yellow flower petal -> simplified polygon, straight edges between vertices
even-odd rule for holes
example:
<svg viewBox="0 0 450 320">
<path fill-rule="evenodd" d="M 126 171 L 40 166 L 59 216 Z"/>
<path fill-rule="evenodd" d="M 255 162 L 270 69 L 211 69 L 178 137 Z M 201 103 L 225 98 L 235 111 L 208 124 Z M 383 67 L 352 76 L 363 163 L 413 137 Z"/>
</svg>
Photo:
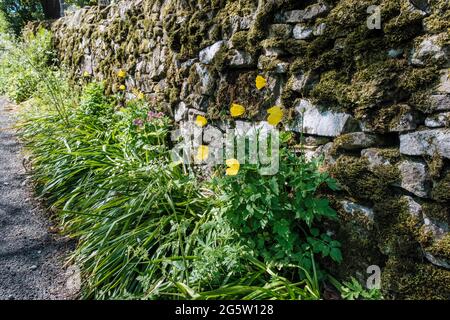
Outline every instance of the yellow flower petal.
<svg viewBox="0 0 450 320">
<path fill-rule="evenodd" d="M 90 73 L 88 71 L 84 71 L 83 76 L 83 77 L 88 78 L 86 77 L 90 77 Z"/>
<path fill-rule="evenodd" d="M 196 119 L 195 124 L 200 127 L 204 127 L 207 123 L 207 119 L 204 117 L 200 115 L 198 115 Z"/>
<path fill-rule="evenodd" d="M 124 91 L 126 89 L 125 85 L 120 85 L 119 88 L 119 90 Z"/>
<path fill-rule="evenodd" d="M 240 116 L 245 113 L 245 108 L 241 105 L 233 103 L 231 106 L 230 111 L 232 117 L 236 117 Z"/>
<path fill-rule="evenodd" d="M 239 171 L 240 167 L 240 164 L 238 160 L 236 159 L 228 159 L 227 161 L 226 159 L 226 164 L 228 167 L 226 170 L 226 175 L 231 176 L 237 175 Z"/>
<path fill-rule="evenodd" d="M 133 88 L 132 91 L 133 94 L 137 100 L 143 100 L 145 97 L 145 95 L 138 89 L 137 88 Z"/>
<path fill-rule="evenodd" d="M 259 91 L 260 90 L 266 86 L 267 82 L 265 78 L 259 75 L 256 78 L 256 87 Z"/>
<path fill-rule="evenodd" d="M 117 77 L 121 78 L 125 78 L 126 76 L 126 71 L 125 71 L 122 69 L 118 71 L 117 76 Z"/>
<path fill-rule="evenodd" d="M 269 115 L 267 119 L 268 123 L 273 126 L 277 126 L 281 121 L 283 117 L 283 111 L 280 106 L 275 106 L 271 108 L 267 110 L 267 111 Z"/>
<path fill-rule="evenodd" d="M 207 159 L 209 155 L 209 150 L 208 146 L 202 145 L 200 147 L 199 145 L 197 152 L 196 159 L 200 161 L 203 161 Z"/>
</svg>

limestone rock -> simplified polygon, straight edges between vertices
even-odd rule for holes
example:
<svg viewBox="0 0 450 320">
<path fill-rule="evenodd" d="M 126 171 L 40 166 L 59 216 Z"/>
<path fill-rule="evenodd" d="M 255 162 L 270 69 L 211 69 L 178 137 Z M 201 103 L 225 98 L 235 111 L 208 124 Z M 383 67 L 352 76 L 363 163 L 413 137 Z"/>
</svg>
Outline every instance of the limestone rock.
<svg viewBox="0 0 450 320">
<path fill-rule="evenodd" d="M 244 51 L 238 50 L 233 50 L 231 54 L 230 61 L 230 65 L 231 67 L 242 68 L 248 67 L 252 65 L 253 63 L 253 59 L 252 55 Z"/>
<path fill-rule="evenodd" d="M 401 57 L 403 53 L 403 49 L 390 49 L 388 52 L 388 56 L 393 59 Z"/>
<path fill-rule="evenodd" d="M 412 110 L 410 106 L 403 104 L 398 106 L 398 114 L 389 124 L 389 132 L 402 132 L 409 131 L 413 130 L 417 128 L 418 118 L 416 113 Z"/>
<path fill-rule="evenodd" d="M 335 137 L 347 132 L 357 131 L 359 126 L 358 122 L 349 114 L 336 112 L 328 110 L 326 111 L 322 111 L 316 106 L 312 104 L 309 100 L 301 99 L 297 105 L 296 110 L 299 115 L 298 125 L 294 128 L 294 131 L 303 132 L 308 134 L 331 137 Z M 301 126 L 303 121 L 303 129 Z"/>
<path fill-rule="evenodd" d="M 383 155 L 382 149 L 374 148 L 369 148 L 361 151 L 361 156 L 366 158 L 368 160 L 369 164 L 369 169 L 372 169 L 379 166 L 386 166 L 391 165 L 391 161 Z"/>
<path fill-rule="evenodd" d="M 440 94 L 434 94 L 436 95 L 431 95 L 428 99 L 430 105 L 429 108 L 431 112 L 436 111 L 443 111 L 450 110 L 450 95 Z"/>
<path fill-rule="evenodd" d="M 294 28 L 293 31 L 293 35 L 294 39 L 300 40 L 304 40 L 310 38 L 313 34 L 313 30 L 301 24 L 297 24 Z"/>
<path fill-rule="evenodd" d="M 434 265 L 435 265 L 442 268 L 450 269 L 450 263 L 448 260 L 437 257 L 428 252 L 424 252 L 424 255 L 427 260 Z"/>
<path fill-rule="evenodd" d="M 222 131 L 212 125 L 208 124 L 206 128 L 204 128 L 203 137 L 203 143 L 207 144 L 209 148 L 209 156 L 208 163 L 212 165 L 215 164 L 223 164 L 224 162 L 223 156 L 224 138 Z"/>
<path fill-rule="evenodd" d="M 166 68 L 167 64 L 165 63 L 166 55 L 166 51 L 167 51 L 166 47 L 161 47 L 158 45 L 153 51 L 151 60 L 148 65 L 148 72 L 150 76 L 153 80 L 159 80 L 165 76 Z"/>
<path fill-rule="evenodd" d="M 93 64 L 92 57 L 89 55 L 85 55 L 82 60 L 82 65 L 81 69 L 86 72 L 88 72 L 91 76 L 93 73 Z"/>
<path fill-rule="evenodd" d="M 289 63 L 285 62 L 279 62 L 277 63 L 276 64 L 274 70 L 275 73 L 280 74 L 286 74 L 289 68 Z"/>
<path fill-rule="evenodd" d="M 430 193 L 430 180 L 426 164 L 425 162 L 421 161 L 404 160 L 398 164 L 398 168 L 400 172 L 400 180 L 401 178 L 400 187 L 410 192 L 419 197 L 424 198 L 428 198 Z"/>
<path fill-rule="evenodd" d="M 184 102 L 180 102 L 176 108 L 175 110 L 174 119 L 177 123 L 178 122 L 184 119 L 187 113 L 187 108 L 185 103 Z"/>
<path fill-rule="evenodd" d="M 199 63 L 195 63 L 193 71 L 194 70 L 197 81 L 194 84 L 194 89 L 196 93 L 204 95 L 210 95 L 213 93 L 215 86 L 215 82 L 207 66 L 203 65 Z"/>
<path fill-rule="evenodd" d="M 430 11 L 430 5 L 428 0 L 409 0 L 409 1 L 413 7 L 417 9 L 426 13 Z"/>
<path fill-rule="evenodd" d="M 332 152 L 333 148 L 333 144 L 334 143 L 330 142 L 325 144 L 318 147 L 311 156 L 311 158 L 315 158 L 322 157 L 324 162 L 324 165 L 328 166 L 330 165 L 334 165 L 336 162 L 336 158 L 334 157 Z"/>
<path fill-rule="evenodd" d="M 232 33 L 235 33 L 241 30 L 246 30 L 250 29 L 251 25 L 251 20 L 252 20 L 250 16 L 240 17 L 242 16 L 231 16 L 230 19 Z"/>
<path fill-rule="evenodd" d="M 293 74 L 289 80 L 288 83 L 289 84 L 292 91 L 300 93 L 309 91 L 313 86 L 314 84 L 318 79 L 317 75 L 315 75 L 311 72 L 298 72 L 300 73 Z"/>
<path fill-rule="evenodd" d="M 441 70 L 440 75 L 440 82 L 437 88 L 437 91 L 440 93 L 450 94 L 450 69 L 446 68 L 448 69 Z"/>
<path fill-rule="evenodd" d="M 195 93 L 191 93 L 193 94 L 189 94 L 185 99 L 185 102 L 188 106 L 198 110 L 205 111 L 206 111 L 208 106 L 211 101 L 209 96 L 199 94 Z"/>
<path fill-rule="evenodd" d="M 411 64 L 415 65 L 420 66 L 430 63 L 430 64 L 438 62 L 447 61 L 449 56 L 448 48 L 444 47 L 442 43 L 448 36 L 444 33 L 440 34 L 427 36 L 414 48 L 411 58 Z"/>
<path fill-rule="evenodd" d="M 326 23 L 320 23 L 320 24 L 314 27 L 313 31 L 313 35 L 316 36 L 320 36 L 324 34 L 327 26 Z"/>
<path fill-rule="evenodd" d="M 272 56 L 269 56 L 261 55 L 258 60 L 258 61 L 257 65 L 258 69 L 266 71 L 272 71 L 276 73 L 277 74 L 286 74 L 289 68 L 289 63 L 276 58 Z"/>
<path fill-rule="evenodd" d="M 345 200 L 343 200 L 339 203 L 341 204 L 344 211 L 352 215 L 359 214 L 357 213 L 362 214 L 367 217 L 370 221 L 374 221 L 374 210 L 371 208 L 352 202 Z"/>
<path fill-rule="evenodd" d="M 199 59 L 201 63 L 206 64 L 211 64 L 216 57 L 219 52 L 226 46 L 227 42 L 223 40 L 217 42 L 210 46 L 200 51 L 199 55 Z"/>
<path fill-rule="evenodd" d="M 306 146 L 319 146 L 324 145 L 330 142 L 330 138 L 325 137 L 311 136 L 308 136 L 304 137 L 303 141 Z"/>
<path fill-rule="evenodd" d="M 205 112 L 203 112 L 199 110 L 191 108 L 190 107 L 187 111 L 187 120 L 193 122 L 195 122 L 198 115 L 205 116 Z"/>
<path fill-rule="evenodd" d="M 279 57 L 285 55 L 285 51 L 280 48 L 272 47 L 268 47 L 264 46 L 263 50 L 263 54 L 266 56 L 273 57 Z"/>
<path fill-rule="evenodd" d="M 417 219 L 421 221 L 422 219 L 422 206 L 413 199 L 412 197 L 408 196 L 404 195 L 406 196 L 402 196 L 401 199 L 402 200 L 406 203 L 406 209 L 410 215 Z"/>
<path fill-rule="evenodd" d="M 171 137 L 172 141 L 177 141 L 181 142 L 181 146 L 185 148 L 191 149 L 193 147 L 197 147 L 202 144 L 202 139 L 203 129 L 197 126 L 194 122 L 190 121 L 181 121 L 178 129 L 172 132 L 172 136 Z M 189 154 L 194 150 L 185 150 Z"/>
<path fill-rule="evenodd" d="M 269 37 L 272 38 L 286 39 L 290 38 L 290 37 L 292 33 L 292 26 L 288 24 L 273 24 L 269 26 Z"/>
<path fill-rule="evenodd" d="M 367 148 L 375 146 L 382 144 L 382 141 L 379 136 L 363 132 L 354 132 L 352 133 L 345 134 L 337 138 L 334 143 L 336 148 L 347 150 L 354 150 Z"/>
<path fill-rule="evenodd" d="M 450 126 L 450 112 L 444 112 L 446 113 L 441 113 L 430 116 L 425 119 L 425 124 L 426 126 L 431 128 L 448 127 Z"/>
<path fill-rule="evenodd" d="M 431 129 L 429 130 L 418 131 L 401 135 L 400 136 L 400 151 L 402 154 L 419 156 L 422 155 L 428 155 L 432 156 L 436 153 L 441 156 L 445 158 L 450 158 L 450 129 Z"/>
<path fill-rule="evenodd" d="M 423 219 L 425 232 L 430 232 L 433 236 L 434 240 L 438 240 L 442 239 L 445 235 L 447 235 L 449 230 L 448 225 L 447 223 L 441 222 L 434 219 L 430 218 L 425 215 L 424 215 Z"/>
<path fill-rule="evenodd" d="M 307 7 L 306 9 L 302 10 L 296 10 L 286 11 L 280 15 L 276 15 L 276 20 L 280 22 L 287 23 L 296 23 L 305 22 L 313 19 L 329 11 L 329 7 L 323 3 L 317 3 Z"/>
</svg>

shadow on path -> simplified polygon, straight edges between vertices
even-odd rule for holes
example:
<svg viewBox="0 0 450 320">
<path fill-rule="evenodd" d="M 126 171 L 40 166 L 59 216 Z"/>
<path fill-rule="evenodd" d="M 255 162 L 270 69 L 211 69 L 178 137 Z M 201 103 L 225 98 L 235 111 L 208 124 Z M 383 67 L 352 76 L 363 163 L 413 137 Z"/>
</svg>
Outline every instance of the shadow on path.
<svg viewBox="0 0 450 320">
<path fill-rule="evenodd" d="M 5 299 L 70 299 L 76 297 L 78 287 L 69 284 L 74 283 L 73 266 L 69 272 L 64 263 L 68 252 L 73 248 L 70 242 L 49 232 L 50 223 L 38 203 L 33 197 L 31 189 L 26 180 L 27 176 L 22 163 L 21 146 L 15 135 L 13 128 L 15 122 L 13 109 L 6 99 L 0 97 L 0 300 Z"/>
</svg>

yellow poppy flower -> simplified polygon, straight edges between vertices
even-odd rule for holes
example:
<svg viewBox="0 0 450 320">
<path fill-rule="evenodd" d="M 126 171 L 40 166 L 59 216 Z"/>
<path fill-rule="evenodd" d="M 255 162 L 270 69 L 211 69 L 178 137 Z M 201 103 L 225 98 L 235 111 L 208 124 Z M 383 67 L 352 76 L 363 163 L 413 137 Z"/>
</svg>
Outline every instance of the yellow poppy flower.
<svg viewBox="0 0 450 320">
<path fill-rule="evenodd" d="M 226 160 L 226 164 L 228 167 L 226 170 L 226 175 L 231 176 L 237 175 L 239 171 L 240 167 L 240 164 L 238 160 L 236 159 L 228 159 Z"/>
<path fill-rule="evenodd" d="M 204 127 L 207 123 L 207 119 L 204 117 L 200 115 L 198 115 L 196 119 L 195 124 L 200 127 Z"/>
<path fill-rule="evenodd" d="M 268 123 L 273 126 L 277 126 L 281 121 L 283 117 L 283 111 L 279 106 L 275 106 L 271 108 L 267 110 L 267 111 L 269 115 L 267 119 Z"/>
<path fill-rule="evenodd" d="M 200 147 L 199 145 L 197 152 L 196 159 L 200 161 L 203 161 L 207 159 L 209 155 L 209 150 L 208 146 L 202 145 Z"/>
<path fill-rule="evenodd" d="M 140 89 L 134 88 L 131 90 L 133 94 L 137 100 L 143 100 L 145 97 L 144 93 L 139 90 Z"/>
<path fill-rule="evenodd" d="M 232 117 L 238 117 L 245 113 L 245 108 L 241 105 L 233 103 L 231 106 L 230 111 Z"/>
<path fill-rule="evenodd" d="M 259 75 L 256 78 L 256 87 L 259 91 L 260 90 L 266 86 L 267 82 L 265 78 Z"/>
<path fill-rule="evenodd" d="M 90 73 L 88 71 L 84 71 L 83 76 L 83 77 L 88 78 L 86 77 L 90 77 Z"/>
<path fill-rule="evenodd" d="M 122 69 L 118 71 L 117 76 L 119 78 L 125 78 L 126 76 L 126 71 L 125 71 Z"/>
<path fill-rule="evenodd" d="M 119 90 L 124 91 L 126 89 L 125 85 L 120 85 L 119 88 Z"/>
</svg>

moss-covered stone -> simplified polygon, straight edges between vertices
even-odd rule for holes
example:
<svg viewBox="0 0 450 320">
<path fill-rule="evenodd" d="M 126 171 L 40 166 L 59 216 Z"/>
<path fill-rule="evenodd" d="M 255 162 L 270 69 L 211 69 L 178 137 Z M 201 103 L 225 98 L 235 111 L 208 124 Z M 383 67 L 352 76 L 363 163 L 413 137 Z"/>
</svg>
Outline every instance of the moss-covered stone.
<svg viewBox="0 0 450 320">
<path fill-rule="evenodd" d="M 445 0 L 437 0 L 432 8 L 432 13 L 428 17 L 424 18 L 423 22 L 425 30 L 429 32 L 435 33 L 439 33 L 443 31 L 448 31 L 450 27 L 450 3 Z"/>
<path fill-rule="evenodd" d="M 261 117 L 263 111 L 273 106 L 276 98 L 276 92 L 271 91 L 266 88 L 258 90 L 255 85 L 255 80 L 259 73 L 254 71 L 248 72 L 233 71 L 227 73 L 227 77 L 220 82 L 215 99 L 216 99 L 215 104 L 208 108 L 208 116 L 211 119 L 222 119 L 229 118 L 229 109 L 232 103 L 242 104 L 246 109 L 246 111 L 242 118 L 252 120 L 257 120 L 257 116 Z M 274 78 L 267 81 L 275 82 L 278 81 Z"/>
<path fill-rule="evenodd" d="M 450 202 L 450 171 L 445 174 L 443 178 L 436 183 L 433 187 L 432 192 L 432 198 L 440 202 Z"/>
<path fill-rule="evenodd" d="M 330 170 L 331 174 L 335 177 L 345 190 L 347 190 L 350 194 L 362 199 L 376 202 L 386 200 L 386 195 L 390 195 L 390 186 L 398 180 L 398 169 L 394 166 L 384 166 L 378 170 L 369 169 L 369 164 L 368 159 L 344 155 L 343 155 L 337 159 L 336 163 Z"/>
<path fill-rule="evenodd" d="M 230 40 L 231 42 L 233 47 L 237 49 L 245 50 L 247 49 L 249 45 L 248 40 L 248 31 L 240 31 L 235 33 L 234 33 Z"/>
<path fill-rule="evenodd" d="M 443 203 L 430 202 L 426 202 L 422 204 L 422 206 L 423 214 L 428 217 L 432 219 L 440 221 L 446 223 L 450 225 L 450 206 L 447 205 L 449 204 Z"/>
<path fill-rule="evenodd" d="M 382 272 L 382 289 L 385 297 L 389 299 L 426 300 L 447 300 L 450 295 L 450 271 L 437 268 L 429 264 L 418 262 L 407 262 L 394 258 L 390 258 Z"/>
<path fill-rule="evenodd" d="M 431 246 L 427 247 L 425 250 L 437 258 L 442 259 L 449 262 L 450 264 L 450 234 L 448 234 L 439 240 L 434 242 Z"/>
</svg>

